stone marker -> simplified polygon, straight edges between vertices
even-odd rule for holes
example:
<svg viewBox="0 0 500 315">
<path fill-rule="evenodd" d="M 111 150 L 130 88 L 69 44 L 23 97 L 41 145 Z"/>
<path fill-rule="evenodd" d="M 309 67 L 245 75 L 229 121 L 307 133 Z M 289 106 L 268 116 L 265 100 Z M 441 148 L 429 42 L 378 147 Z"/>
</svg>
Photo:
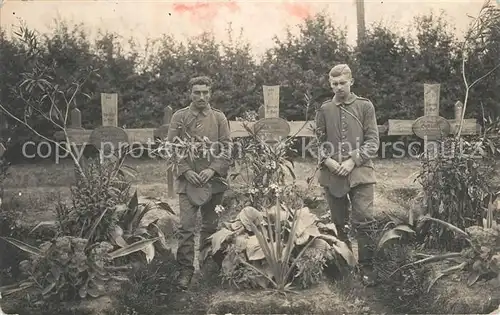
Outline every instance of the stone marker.
<svg viewBox="0 0 500 315">
<path fill-rule="evenodd" d="M 116 93 L 110 94 L 105 93 L 101 93 L 101 100 L 102 122 L 102 126 L 111 126 L 118 127 L 118 101 L 117 103 L 118 98 Z"/>
</svg>

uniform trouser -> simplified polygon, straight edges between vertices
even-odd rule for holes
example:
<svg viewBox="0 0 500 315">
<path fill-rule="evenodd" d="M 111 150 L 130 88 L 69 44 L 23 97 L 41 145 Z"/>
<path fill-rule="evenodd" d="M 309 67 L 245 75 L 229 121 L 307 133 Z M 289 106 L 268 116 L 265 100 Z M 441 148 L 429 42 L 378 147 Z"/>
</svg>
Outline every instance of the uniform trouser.
<svg viewBox="0 0 500 315">
<path fill-rule="evenodd" d="M 177 253 L 177 260 L 180 266 L 187 269 L 194 269 L 194 241 L 196 222 L 197 213 L 200 208 L 202 223 L 200 234 L 200 252 L 203 252 L 207 250 L 211 244 L 211 241 L 206 239 L 211 235 L 216 232 L 218 223 L 218 216 L 214 208 L 222 202 L 223 193 L 217 193 L 212 195 L 212 199 L 204 205 L 200 207 L 191 204 L 186 194 L 179 194 L 180 217 L 179 242 Z"/>
<path fill-rule="evenodd" d="M 374 251 L 374 245 L 369 234 L 374 221 L 373 211 L 374 199 L 374 184 L 363 184 L 352 188 L 348 194 L 343 197 L 336 197 L 331 194 L 328 188 L 325 187 L 325 195 L 328 202 L 331 213 L 331 217 L 337 228 L 339 234 L 339 238 L 343 241 L 348 242 L 348 237 L 345 226 L 350 218 L 352 226 L 356 233 L 356 239 L 358 243 L 358 252 L 360 265 L 371 265 Z M 351 206 L 351 212 L 349 217 L 349 202 Z"/>
</svg>

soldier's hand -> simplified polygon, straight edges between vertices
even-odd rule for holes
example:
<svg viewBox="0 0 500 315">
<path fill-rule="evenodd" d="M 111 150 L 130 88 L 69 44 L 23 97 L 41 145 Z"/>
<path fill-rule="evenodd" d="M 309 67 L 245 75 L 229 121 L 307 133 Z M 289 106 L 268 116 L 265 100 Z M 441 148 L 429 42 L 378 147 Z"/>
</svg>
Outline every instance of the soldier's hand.
<svg viewBox="0 0 500 315">
<path fill-rule="evenodd" d="M 203 183 L 204 184 L 213 177 L 215 173 L 213 169 L 212 169 L 209 168 L 202 171 L 201 171 L 199 175 Z"/>
<path fill-rule="evenodd" d="M 324 164 L 332 173 L 337 174 L 340 167 L 340 164 L 336 161 L 331 158 L 327 158 L 324 163 Z"/>
<path fill-rule="evenodd" d="M 184 175 L 187 181 L 194 185 L 198 186 L 202 186 L 203 183 L 200 176 L 195 172 L 192 170 L 190 170 L 186 172 L 185 171 Z"/>
<path fill-rule="evenodd" d="M 339 168 L 339 175 L 342 176 L 347 176 L 353 169 L 355 165 L 355 163 L 352 159 L 348 159 L 341 164 Z"/>
</svg>

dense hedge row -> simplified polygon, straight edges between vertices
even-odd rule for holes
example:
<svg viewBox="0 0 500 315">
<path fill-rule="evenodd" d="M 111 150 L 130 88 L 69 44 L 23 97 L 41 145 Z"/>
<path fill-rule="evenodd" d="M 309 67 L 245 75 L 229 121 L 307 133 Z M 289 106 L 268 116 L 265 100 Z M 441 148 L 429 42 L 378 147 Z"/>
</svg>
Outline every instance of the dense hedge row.
<svg viewBox="0 0 500 315">
<path fill-rule="evenodd" d="M 278 39 L 262 60 L 254 60 L 250 46 L 238 38 L 228 44 L 218 42 L 209 34 L 193 39 L 187 44 L 181 44 L 168 35 L 152 43 L 145 58 L 139 48 L 131 53 L 123 51 L 120 47 L 117 34 L 104 33 L 95 41 L 91 41 L 80 24 L 70 27 L 62 23 L 49 34 L 40 35 L 43 53 L 48 64 L 57 61 L 57 81 L 68 83 L 83 68 L 90 65 L 99 69 L 100 77 L 92 79 L 83 90 L 92 97 L 77 99 L 77 105 L 82 111 L 82 121 L 85 128 L 92 128 L 100 124 L 100 92 L 119 93 L 119 124 L 129 128 L 152 127 L 160 125 L 164 106 L 170 105 L 175 109 L 188 105 L 186 83 L 194 75 L 210 75 L 216 82 L 213 104 L 224 111 L 231 120 L 250 110 L 256 110 L 263 102 L 262 85 L 281 84 L 281 115 L 290 120 L 302 120 L 306 117 L 304 95 L 305 91 L 310 91 L 316 107 L 332 95 L 327 80 L 328 71 L 335 63 L 348 63 L 352 65 L 356 80 L 354 90 L 358 94 L 371 99 L 376 106 L 379 125 L 392 118 L 400 119 L 413 118 L 423 113 L 423 83 L 441 82 L 441 115 L 453 118 L 453 105 L 458 100 L 463 100 L 465 91 L 461 73 L 460 43 L 451 28 L 441 16 L 432 15 L 416 17 L 412 27 L 416 32 L 416 36 L 401 35 L 386 27 L 376 25 L 369 27 L 365 43 L 354 48 L 347 44 L 346 32 L 322 14 L 303 22 L 298 35 L 289 34 L 285 39 Z M 25 44 L 2 33 L 0 37 L 0 102 L 14 112 L 22 115 L 23 104 L 12 88 L 21 81 L 26 62 Z M 483 105 L 486 114 L 496 113 L 500 96 L 500 75 L 497 71 L 473 89 L 466 117 L 481 119 Z M 500 54 L 500 33 L 492 32 L 488 48 L 469 61 L 467 70 L 470 77 L 477 77 L 491 68 Z M 27 130 L 10 128 L 8 134 L 18 141 L 34 137 Z M 54 128 L 37 119 L 37 127 L 43 135 L 53 135 Z M 314 113 L 314 108 L 310 108 L 309 119 Z"/>
</svg>

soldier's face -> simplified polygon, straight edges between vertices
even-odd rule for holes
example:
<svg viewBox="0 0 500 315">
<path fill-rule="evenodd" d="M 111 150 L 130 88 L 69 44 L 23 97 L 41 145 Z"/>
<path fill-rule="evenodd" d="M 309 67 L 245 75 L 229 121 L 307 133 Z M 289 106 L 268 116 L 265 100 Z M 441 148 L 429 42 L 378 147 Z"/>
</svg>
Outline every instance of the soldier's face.
<svg viewBox="0 0 500 315">
<path fill-rule="evenodd" d="M 206 85 L 194 85 L 191 92 L 191 96 L 192 102 L 196 105 L 200 107 L 204 107 L 209 101 L 211 95 L 210 88 Z"/>
<path fill-rule="evenodd" d="M 350 90 L 353 83 L 353 80 L 351 76 L 347 74 L 343 74 L 343 75 L 335 77 L 331 77 L 329 78 L 330 84 L 334 93 L 339 96 L 345 96 L 349 95 L 351 91 Z"/>
</svg>

